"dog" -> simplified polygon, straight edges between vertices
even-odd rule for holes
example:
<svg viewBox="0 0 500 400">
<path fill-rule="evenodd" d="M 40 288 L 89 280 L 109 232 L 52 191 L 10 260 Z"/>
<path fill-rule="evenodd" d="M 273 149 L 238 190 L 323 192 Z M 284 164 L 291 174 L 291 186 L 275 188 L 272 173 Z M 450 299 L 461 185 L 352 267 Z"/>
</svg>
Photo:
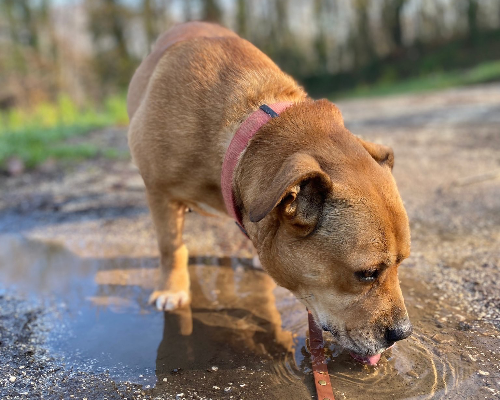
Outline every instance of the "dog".
<svg viewBox="0 0 500 400">
<path fill-rule="evenodd" d="M 300 86 L 254 46 L 231 31 L 218 25 L 201 22 L 189 22 L 174 27 L 159 37 L 152 51 L 135 72 L 129 87 L 127 106 L 130 122 L 128 140 L 133 160 L 144 180 L 148 202 L 157 236 L 160 256 L 159 279 L 150 299 L 159 310 L 173 310 L 189 304 L 188 252 L 182 238 L 185 210 L 190 208 L 203 214 L 225 213 L 233 216 L 254 244 L 263 267 L 276 283 L 290 290 L 312 313 L 317 323 L 361 362 L 375 364 L 384 350 L 410 335 L 412 330 L 400 288 L 397 271 L 399 264 L 410 255 L 410 232 L 408 218 L 392 174 L 394 155 L 390 147 L 365 141 L 346 130 L 340 110 L 328 100 L 312 100 Z"/>
</svg>

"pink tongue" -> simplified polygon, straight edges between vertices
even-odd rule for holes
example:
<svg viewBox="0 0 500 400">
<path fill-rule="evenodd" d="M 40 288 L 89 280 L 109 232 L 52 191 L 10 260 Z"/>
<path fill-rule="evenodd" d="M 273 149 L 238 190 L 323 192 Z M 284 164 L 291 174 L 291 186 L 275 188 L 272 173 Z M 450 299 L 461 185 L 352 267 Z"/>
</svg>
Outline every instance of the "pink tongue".
<svg viewBox="0 0 500 400">
<path fill-rule="evenodd" d="M 377 364 L 381 357 L 381 354 L 377 354 L 372 356 L 362 356 L 351 352 L 350 355 L 357 361 L 361 363 L 373 366 L 377 365 Z"/>
</svg>

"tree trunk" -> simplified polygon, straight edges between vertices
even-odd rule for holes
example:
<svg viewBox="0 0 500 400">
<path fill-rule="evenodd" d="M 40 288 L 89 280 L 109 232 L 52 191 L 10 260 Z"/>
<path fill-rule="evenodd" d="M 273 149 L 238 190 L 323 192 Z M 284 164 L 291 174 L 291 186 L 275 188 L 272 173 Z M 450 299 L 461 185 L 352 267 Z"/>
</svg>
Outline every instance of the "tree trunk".
<svg viewBox="0 0 500 400">
<path fill-rule="evenodd" d="M 237 5 L 237 33 L 241 36 L 246 38 L 248 34 L 247 27 L 247 17 L 248 19 L 246 4 L 245 0 L 238 0 Z"/>
<path fill-rule="evenodd" d="M 222 12 L 217 0 L 203 0 L 203 12 L 202 16 L 203 20 L 213 22 L 220 23 L 222 18 Z"/>
<path fill-rule="evenodd" d="M 146 37 L 148 45 L 151 45 L 157 36 L 155 30 L 154 24 L 154 20 L 156 15 L 155 10 L 153 10 L 152 0 L 143 0 L 143 18 Z"/>
</svg>

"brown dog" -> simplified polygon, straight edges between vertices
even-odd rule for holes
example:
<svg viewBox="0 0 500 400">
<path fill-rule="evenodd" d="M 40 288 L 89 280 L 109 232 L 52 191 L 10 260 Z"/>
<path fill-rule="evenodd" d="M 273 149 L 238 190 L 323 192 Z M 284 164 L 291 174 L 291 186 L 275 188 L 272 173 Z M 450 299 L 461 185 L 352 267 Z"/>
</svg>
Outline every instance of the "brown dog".
<svg viewBox="0 0 500 400">
<path fill-rule="evenodd" d="M 361 140 L 345 129 L 340 111 L 327 100 L 312 101 L 293 79 L 282 72 L 271 60 L 252 45 L 227 29 L 208 23 L 193 22 L 176 26 L 160 37 L 151 53 L 139 67 L 131 82 L 128 97 L 128 110 L 130 118 L 129 145 L 135 162 L 144 180 L 160 251 L 160 279 L 151 298 L 160 310 L 171 310 L 189 303 L 188 252 L 181 238 L 186 207 L 201 211 L 227 212 L 221 191 L 221 171 L 226 152 L 235 133 L 245 120 L 264 104 L 291 103 L 280 115 L 261 126 L 239 157 L 232 178 L 234 204 L 266 270 L 278 284 L 287 288 L 311 310 L 317 322 L 344 346 L 364 361 L 372 364 L 384 349 L 409 335 L 411 330 L 397 276 L 398 266 L 410 253 L 410 236 L 408 219 L 391 172 L 394 158 L 390 148 Z"/>
</svg>

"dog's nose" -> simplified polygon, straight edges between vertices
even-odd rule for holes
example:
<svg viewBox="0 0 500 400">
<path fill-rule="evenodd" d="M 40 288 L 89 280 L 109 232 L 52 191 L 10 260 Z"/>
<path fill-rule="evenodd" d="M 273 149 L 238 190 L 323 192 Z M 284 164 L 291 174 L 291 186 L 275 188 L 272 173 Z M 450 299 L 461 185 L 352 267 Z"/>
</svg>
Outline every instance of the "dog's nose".
<svg viewBox="0 0 500 400">
<path fill-rule="evenodd" d="M 412 326 L 409 320 L 406 319 L 401 322 L 397 324 L 397 325 L 387 329 L 385 335 L 387 342 L 394 342 L 402 340 L 410 336 L 412 332 Z"/>
</svg>

